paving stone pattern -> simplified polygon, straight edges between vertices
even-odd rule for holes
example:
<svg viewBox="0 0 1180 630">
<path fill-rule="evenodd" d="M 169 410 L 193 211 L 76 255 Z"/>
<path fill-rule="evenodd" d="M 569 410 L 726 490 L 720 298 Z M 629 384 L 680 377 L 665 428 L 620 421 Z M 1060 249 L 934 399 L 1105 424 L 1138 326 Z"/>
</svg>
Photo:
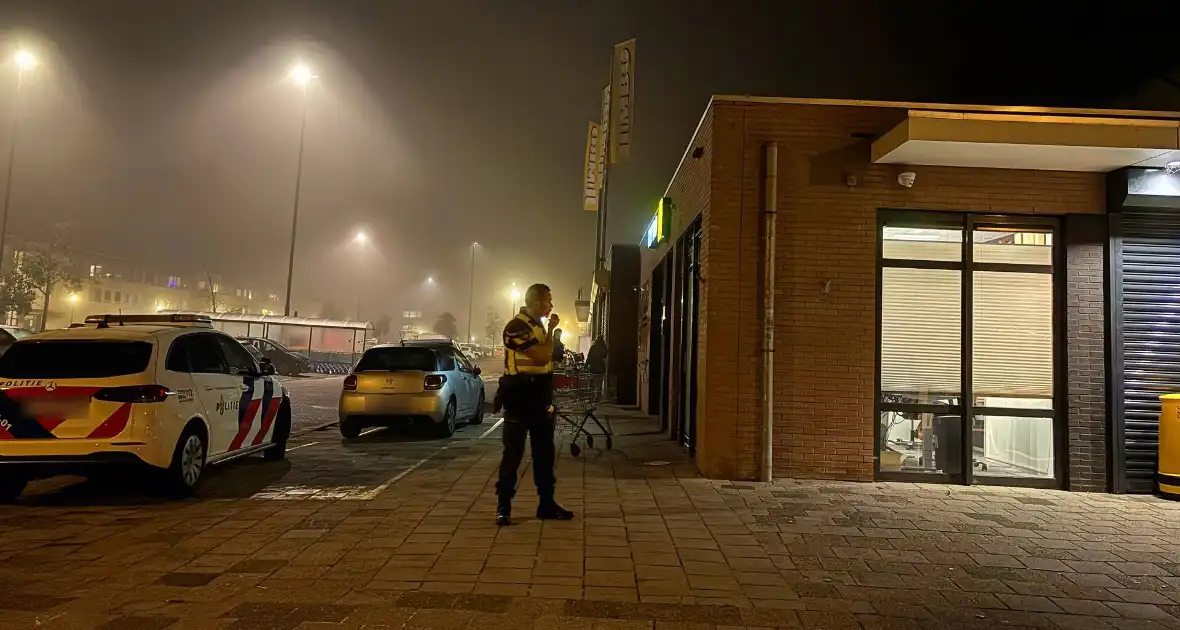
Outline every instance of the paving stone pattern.
<svg viewBox="0 0 1180 630">
<path fill-rule="evenodd" d="M 570 523 L 539 522 L 529 514 L 536 496 L 527 490 L 517 499 L 518 525 L 496 529 L 491 488 L 497 463 L 496 442 L 458 443 L 376 493 L 341 492 L 331 481 L 352 476 L 327 470 L 319 483 L 303 474 L 289 493 L 276 483 L 254 496 L 131 505 L 38 504 L 0 507 L 0 628 L 88 630 L 300 630 L 418 628 L 659 629 L 773 628 L 994 630 L 998 628 L 1135 629 L 1180 628 L 1180 505 L 1151 498 L 999 488 L 780 481 L 769 485 L 704 480 L 675 446 L 651 434 L 618 438 L 613 452 L 592 451 L 559 461 L 560 498 L 580 516 Z M 620 434 L 648 432 L 651 426 L 619 414 L 613 423 Z M 354 466 L 341 454 L 339 468 Z"/>
</svg>

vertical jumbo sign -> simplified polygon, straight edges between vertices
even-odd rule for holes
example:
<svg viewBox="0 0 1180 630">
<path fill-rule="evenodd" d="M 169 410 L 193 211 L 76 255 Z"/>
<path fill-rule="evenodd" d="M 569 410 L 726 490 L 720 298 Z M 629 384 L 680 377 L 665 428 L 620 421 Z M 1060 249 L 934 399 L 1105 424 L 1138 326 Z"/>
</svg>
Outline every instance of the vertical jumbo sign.
<svg viewBox="0 0 1180 630">
<path fill-rule="evenodd" d="M 601 168 L 600 163 L 602 147 L 599 124 L 590 121 L 588 127 L 584 168 L 583 210 L 588 211 L 599 211 L 599 197 L 600 187 L 599 180 Z"/>
<path fill-rule="evenodd" d="M 609 138 L 609 159 L 612 164 L 629 160 L 631 151 L 633 100 L 634 100 L 635 38 L 614 46 L 614 51 L 611 78 L 610 95 L 611 100 Z"/>
<path fill-rule="evenodd" d="M 609 127 L 611 103 L 610 99 L 611 87 L 609 83 L 603 89 L 601 94 L 600 137 L 600 148 L 598 164 L 598 185 L 600 190 L 605 186 L 606 174 L 607 154 L 609 143 Z"/>
</svg>

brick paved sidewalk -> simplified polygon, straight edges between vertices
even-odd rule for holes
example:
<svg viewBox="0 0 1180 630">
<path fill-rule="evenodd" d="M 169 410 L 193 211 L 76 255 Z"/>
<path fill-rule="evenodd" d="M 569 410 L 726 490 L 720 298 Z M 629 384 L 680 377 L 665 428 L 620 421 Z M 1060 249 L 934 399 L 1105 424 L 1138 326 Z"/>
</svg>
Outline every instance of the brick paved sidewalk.
<svg viewBox="0 0 1180 630">
<path fill-rule="evenodd" d="M 580 517 L 569 523 L 538 522 L 529 515 L 536 494 L 525 491 L 517 500 L 518 526 L 496 529 L 491 488 L 498 458 L 495 444 L 454 445 L 384 490 L 372 493 L 294 491 L 270 492 L 253 498 L 126 507 L 0 507 L 0 628 L 147 630 L 223 628 L 269 630 L 420 628 L 702 629 L 709 628 L 1119 628 L 1180 628 L 1180 505 L 1150 498 L 1062 493 L 1021 489 L 783 481 L 770 485 L 703 481 L 679 449 L 656 434 L 619 437 L 612 452 L 588 451 L 575 460 L 565 452 L 559 463 L 559 498 Z M 616 413 L 614 423 L 620 435 L 652 430 L 651 424 Z"/>
</svg>

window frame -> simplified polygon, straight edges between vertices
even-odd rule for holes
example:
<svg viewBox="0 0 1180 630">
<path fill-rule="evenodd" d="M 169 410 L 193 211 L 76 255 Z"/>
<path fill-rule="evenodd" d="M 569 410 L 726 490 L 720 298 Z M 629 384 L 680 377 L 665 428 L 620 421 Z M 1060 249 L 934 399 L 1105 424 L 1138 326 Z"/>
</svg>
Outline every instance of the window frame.
<svg viewBox="0 0 1180 630">
<path fill-rule="evenodd" d="M 873 440 L 874 476 L 878 480 L 1058 488 L 1064 487 L 1068 463 L 1068 415 L 1065 324 L 1065 243 L 1061 237 L 1062 223 L 1058 217 L 950 211 L 878 208 L 876 227 L 875 334 Z M 975 406 L 973 377 L 974 285 L 976 271 L 1050 274 L 1053 280 L 1052 299 L 1052 410 Z M 885 268 L 939 269 L 958 270 L 961 274 L 960 394 L 956 405 L 882 403 L 883 272 Z M 986 410 L 987 415 L 1052 419 L 1054 461 L 1052 478 L 1023 478 L 974 474 L 973 428 L 975 416 Z M 960 420 L 962 470 L 955 474 L 881 470 L 881 414 L 890 411 L 958 415 Z M 1052 256 L 1049 265 L 974 262 L 974 231 L 989 228 L 1030 228 L 1051 235 Z M 962 234 L 962 253 L 958 262 L 884 258 L 884 230 L 885 226 L 946 229 L 959 229 Z"/>
<path fill-rule="evenodd" d="M 440 348 L 435 350 L 437 361 L 438 372 L 459 371 L 459 362 L 453 349 L 449 348 Z M 451 361 L 451 367 L 448 368 L 444 362 L 448 360 Z"/>
<path fill-rule="evenodd" d="M 242 344 L 235 339 L 225 334 L 214 334 L 213 336 L 217 338 L 219 347 L 222 353 L 223 359 L 229 374 L 239 376 L 244 376 L 247 374 L 239 374 L 231 364 L 231 353 L 227 346 L 234 351 L 240 350 L 243 355 L 250 360 L 250 364 L 247 368 L 249 375 L 255 375 L 260 373 L 260 369 L 258 364 L 253 355 L 248 352 Z"/>
<path fill-rule="evenodd" d="M 12 344 L 9 351 L 4 354 L 5 362 L 22 359 L 16 353 L 18 349 L 72 346 L 76 347 L 105 345 L 110 346 L 136 346 L 145 353 L 142 366 L 135 364 L 135 371 L 124 370 L 99 374 L 60 373 L 54 374 L 32 374 L 28 373 L 4 376 L 8 379 L 23 380 L 41 379 L 50 381 L 65 380 L 99 380 L 103 379 L 150 376 L 154 371 L 154 363 L 156 351 L 156 341 L 149 339 L 138 339 L 134 338 L 120 339 L 72 338 L 68 339 L 32 340 Z M 81 361 L 77 357 L 73 357 L 73 362 L 55 356 L 52 363 L 56 365 L 71 364 L 95 364 Z"/>
<path fill-rule="evenodd" d="M 376 346 L 368 349 L 361 353 L 356 363 L 353 367 L 353 373 L 366 373 L 387 372 L 392 370 L 359 370 L 360 366 L 369 355 L 376 355 L 391 350 L 390 346 Z M 426 370 L 404 370 L 408 371 L 438 372 L 439 360 L 439 353 L 431 348 L 424 348 L 408 346 L 396 346 L 392 349 L 406 349 L 410 348 L 421 351 L 428 354 L 433 360 L 434 367 Z"/>
<path fill-rule="evenodd" d="M 466 355 L 461 350 L 457 349 L 453 353 L 456 360 L 456 366 L 461 371 L 470 374 L 474 374 L 474 365 Z"/>
<path fill-rule="evenodd" d="M 197 374 L 231 375 L 228 363 L 221 349 L 220 344 L 215 338 L 217 334 L 208 332 L 195 332 L 193 333 L 176 336 L 169 345 L 168 353 L 165 359 L 165 370 L 178 373 Z M 177 372 L 168 367 L 173 353 L 178 342 L 191 343 L 195 341 L 199 341 L 203 338 L 211 338 L 212 343 L 217 347 L 218 355 L 221 359 L 223 371 L 219 372 L 194 371 L 191 357 L 191 353 L 186 358 L 188 370 L 184 372 Z"/>
</svg>

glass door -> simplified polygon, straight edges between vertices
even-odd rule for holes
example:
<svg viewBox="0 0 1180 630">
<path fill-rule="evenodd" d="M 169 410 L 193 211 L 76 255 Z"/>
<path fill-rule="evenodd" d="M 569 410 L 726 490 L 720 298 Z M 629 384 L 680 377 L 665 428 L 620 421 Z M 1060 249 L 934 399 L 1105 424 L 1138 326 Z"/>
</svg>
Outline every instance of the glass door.
<svg viewBox="0 0 1180 630">
<path fill-rule="evenodd" d="M 949 214 L 883 215 L 879 233 L 878 301 L 879 343 L 876 449 L 878 473 L 904 475 L 931 481 L 959 481 L 963 480 L 962 436 L 962 318 L 964 251 L 962 216 Z"/>
<path fill-rule="evenodd" d="M 882 211 L 879 218 L 877 419 L 876 458 L 878 477 L 962 483 L 1055 486 L 1065 475 L 1058 387 L 1058 288 L 1054 282 L 1056 222 L 1049 219 L 928 212 Z"/>
<path fill-rule="evenodd" d="M 972 243 L 969 332 L 971 381 L 968 415 L 972 418 L 970 448 L 974 482 L 1039 485 L 1036 481 L 1052 481 L 1059 476 L 1063 455 L 1057 445 L 1055 390 L 1055 288 L 1054 225 L 975 216 L 968 221 Z"/>
<path fill-rule="evenodd" d="M 682 297 L 684 308 L 682 313 L 683 351 L 681 392 L 683 396 L 682 407 L 683 428 L 681 442 L 690 454 L 695 454 L 696 435 L 697 365 L 700 263 L 700 223 L 699 218 L 689 229 L 683 240 L 685 248 L 684 259 L 685 270 Z"/>
</svg>

